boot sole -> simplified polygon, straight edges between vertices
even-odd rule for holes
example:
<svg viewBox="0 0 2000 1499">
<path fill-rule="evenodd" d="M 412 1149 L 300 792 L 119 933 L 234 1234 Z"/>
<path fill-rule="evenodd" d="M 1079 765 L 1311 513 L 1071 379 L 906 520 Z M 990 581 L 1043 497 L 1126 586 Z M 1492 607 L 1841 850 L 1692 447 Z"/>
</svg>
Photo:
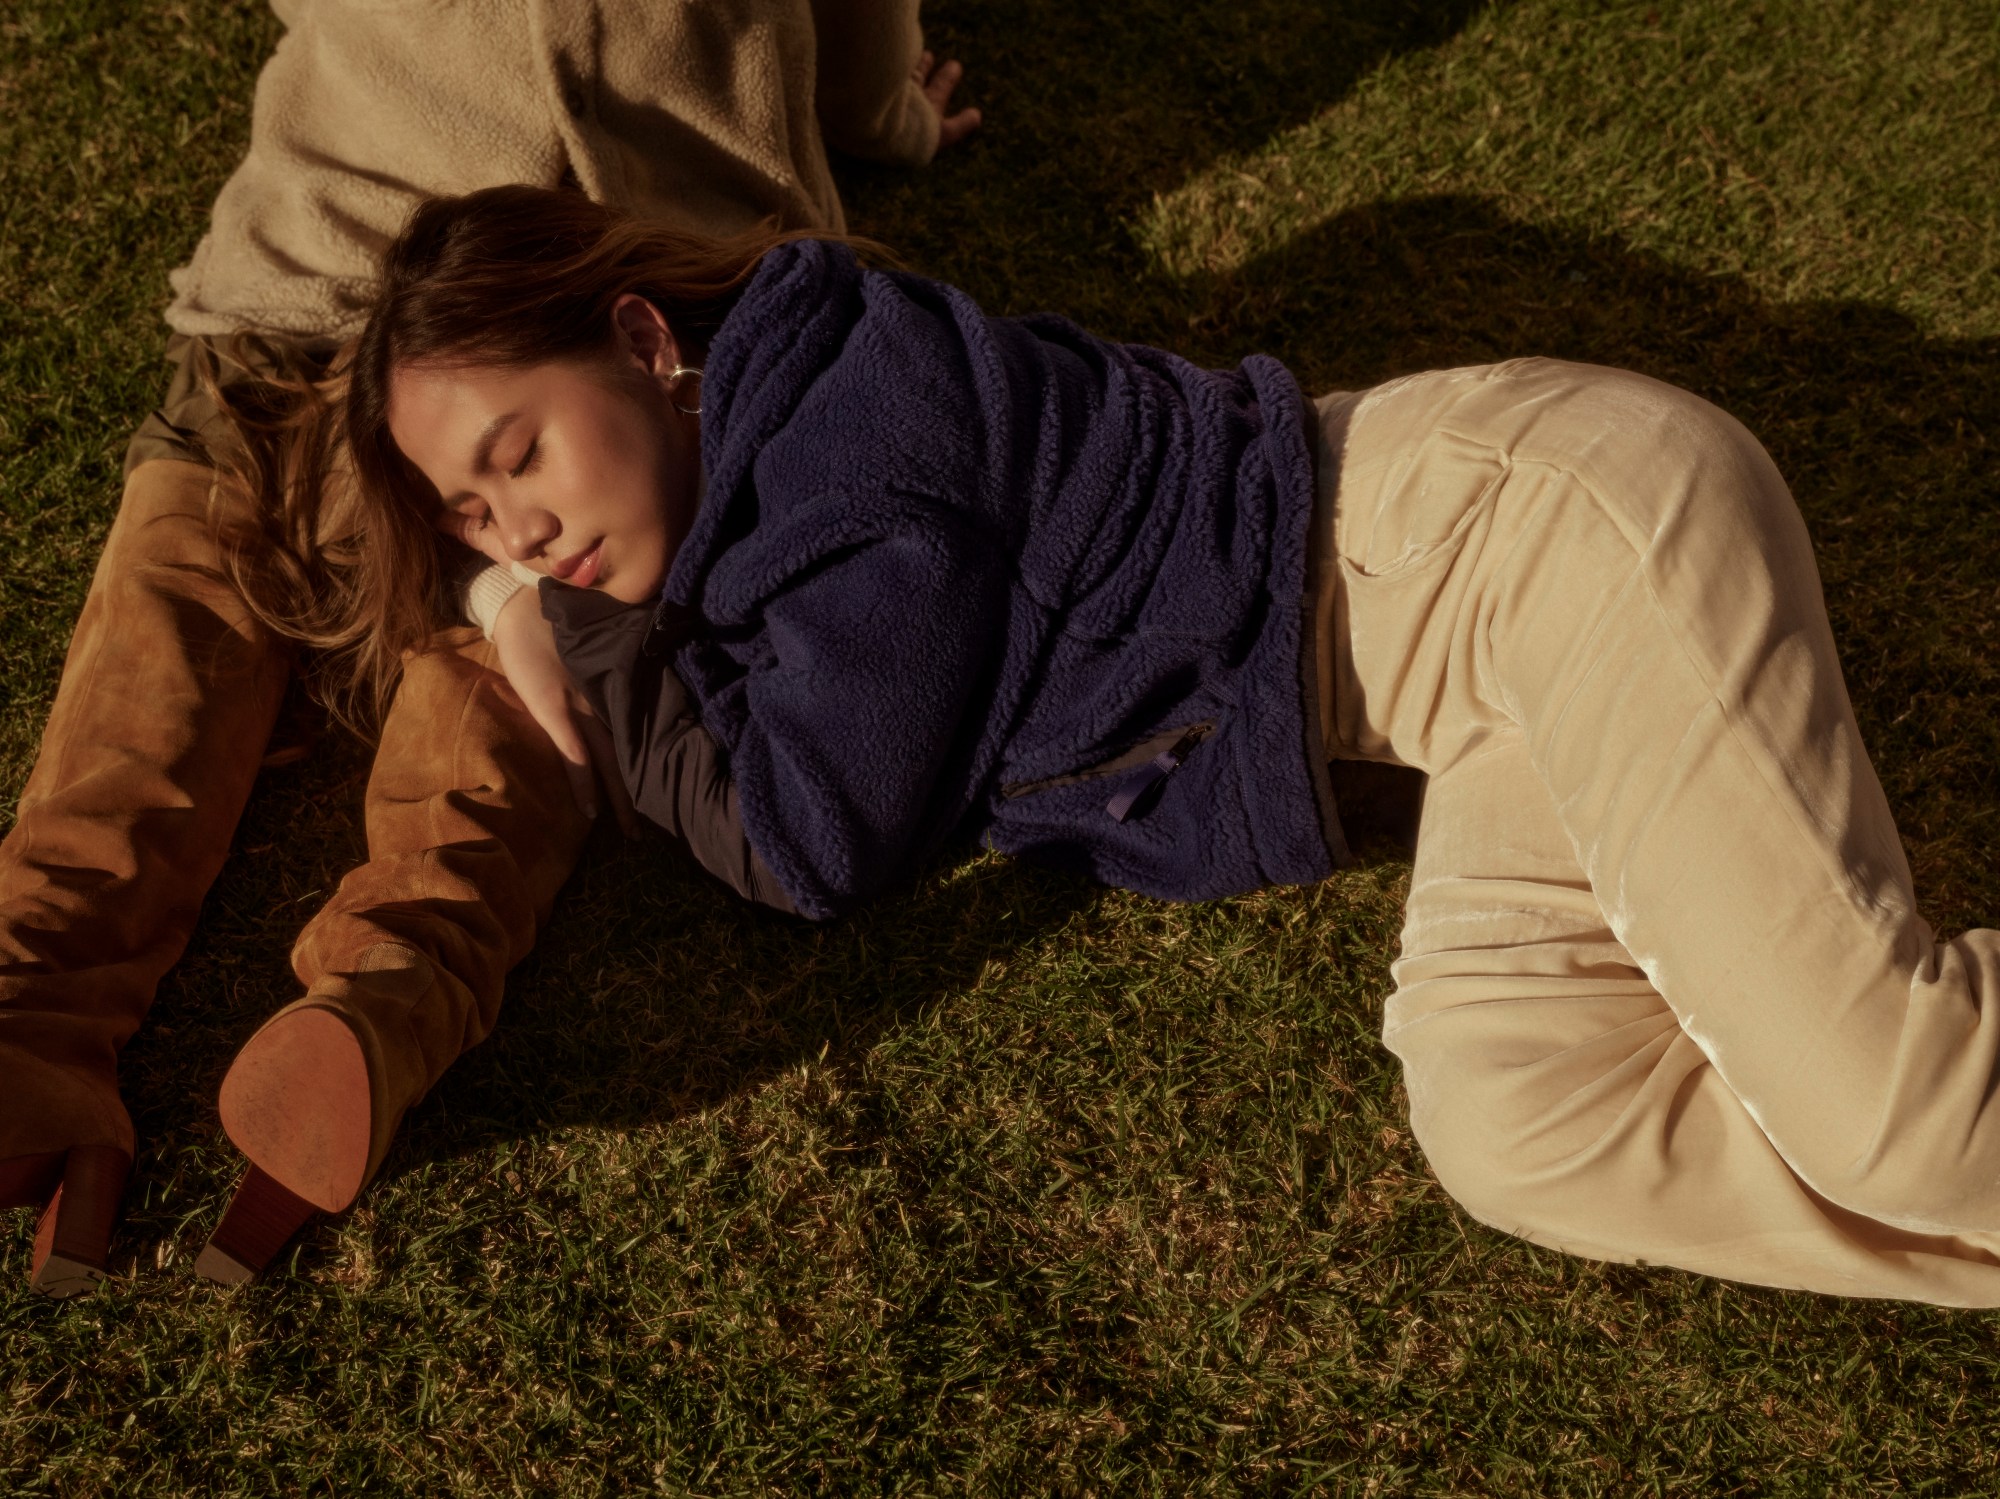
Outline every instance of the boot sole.
<svg viewBox="0 0 2000 1499">
<path fill-rule="evenodd" d="M 225 1075 L 217 1101 L 224 1130 L 252 1167 L 322 1212 L 343 1212 L 359 1193 L 367 1174 L 372 1128 L 372 1092 L 364 1053 L 353 1028 L 334 1010 L 308 1004 L 278 1015 L 246 1043 Z"/>
<path fill-rule="evenodd" d="M 306 1004 L 278 1015 L 245 1044 L 224 1079 L 217 1104 L 226 1134 L 248 1160 L 248 1169 L 195 1265 L 197 1274 L 223 1285 L 241 1285 L 260 1276 L 298 1232 L 318 1214 L 344 1211 L 357 1196 L 366 1177 L 371 1140 L 372 1094 L 364 1053 L 352 1027 L 332 1009 Z"/>
</svg>

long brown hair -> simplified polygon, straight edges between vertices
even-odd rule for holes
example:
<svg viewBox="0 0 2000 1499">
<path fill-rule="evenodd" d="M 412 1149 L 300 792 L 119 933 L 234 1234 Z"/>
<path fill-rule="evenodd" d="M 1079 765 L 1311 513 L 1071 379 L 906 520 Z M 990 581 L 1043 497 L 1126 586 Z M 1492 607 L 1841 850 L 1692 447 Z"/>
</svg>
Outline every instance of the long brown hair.
<svg viewBox="0 0 2000 1499">
<path fill-rule="evenodd" d="M 443 540 L 431 525 L 440 504 L 434 489 L 397 448 L 387 425 L 391 378 L 398 368 L 416 364 L 507 368 L 607 358 L 616 344 L 611 310 L 620 297 L 635 292 L 659 307 L 685 350 L 704 350 L 766 251 L 805 234 L 765 224 L 732 239 L 708 239 L 633 218 L 574 192 L 510 185 L 424 202 L 385 254 L 376 303 L 358 337 L 340 350 L 319 379 L 286 373 L 257 385 L 214 387 L 227 408 L 235 442 L 215 459 L 253 499 L 254 530 L 246 535 L 235 516 L 231 567 L 253 610 L 268 627 L 312 649 L 308 682 L 335 713 L 358 728 L 380 721 L 406 653 L 424 648 L 443 620 Z"/>
</svg>

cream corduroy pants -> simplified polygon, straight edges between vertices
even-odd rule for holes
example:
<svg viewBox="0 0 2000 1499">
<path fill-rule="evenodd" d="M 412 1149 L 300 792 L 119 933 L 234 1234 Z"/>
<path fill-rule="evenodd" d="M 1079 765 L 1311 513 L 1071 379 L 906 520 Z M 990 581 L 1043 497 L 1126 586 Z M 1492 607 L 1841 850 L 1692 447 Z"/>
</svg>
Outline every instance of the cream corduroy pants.
<svg viewBox="0 0 2000 1499">
<path fill-rule="evenodd" d="M 1430 775 L 1384 1041 L 1403 1063 L 1414 1131 L 1441 1183 L 1474 1218 L 1543 1245 L 1599 1259 L 1660 1264 L 1772 1286 L 1970 1306 L 2000 1305 L 2000 933 L 1978 929 L 1941 944 L 1915 910 L 1909 868 L 1842 684 L 1809 540 L 1786 486 L 1759 444 L 1734 420 L 1692 395 L 1629 372 L 1531 360 L 1416 376 L 1320 401 L 1319 659 L 1330 753 L 1415 766 Z"/>
</svg>

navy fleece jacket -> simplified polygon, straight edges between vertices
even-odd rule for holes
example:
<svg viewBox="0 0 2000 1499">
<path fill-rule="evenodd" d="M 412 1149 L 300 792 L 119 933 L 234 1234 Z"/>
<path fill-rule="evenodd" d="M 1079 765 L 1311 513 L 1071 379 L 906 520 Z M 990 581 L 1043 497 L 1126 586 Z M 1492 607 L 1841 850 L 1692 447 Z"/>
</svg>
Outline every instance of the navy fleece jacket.
<svg viewBox="0 0 2000 1499">
<path fill-rule="evenodd" d="M 711 343 L 703 383 L 704 499 L 665 584 L 659 617 L 693 624 L 679 651 L 625 657 L 638 672 L 674 669 L 727 769 L 747 843 L 801 914 L 823 918 L 883 886 L 957 834 L 1165 898 L 1196 899 L 1322 878 L 1347 858 L 1318 741 L 1307 601 L 1307 533 L 1314 492 L 1305 400 L 1282 364 L 1258 355 L 1233 372 L 1205 371 L 1158 349 L 1104 342 L 1061 320 L 989 318 L 959 291 L 912 276 L 864 270 L 846 247 L 806 240 L 770 252 Z M 628 759 L 629 780 L 659 774 L 644 752 Z"/>
</svg>

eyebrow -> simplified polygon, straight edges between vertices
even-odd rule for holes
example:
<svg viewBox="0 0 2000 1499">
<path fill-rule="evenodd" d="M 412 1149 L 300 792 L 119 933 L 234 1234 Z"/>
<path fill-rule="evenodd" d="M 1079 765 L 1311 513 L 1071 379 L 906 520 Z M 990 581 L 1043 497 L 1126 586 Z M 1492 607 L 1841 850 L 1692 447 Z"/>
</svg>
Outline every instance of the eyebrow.
<svg viewBox="0 0 2000 1499">
<path fill-rule="evenodd" d="M 519 417 L 520 413 L 516 411 L 509 411 L 496 416 L 482 429 L 475 442 L 472 456 L 474 473 L 483 473 L 488 471 L 494 446 L 504 429 Z M 471 497 L 471 491 L 460 491 L 444 499 L 443 503 L 448 507 L 454 506 L 461 501 Z"/>
</svg>

